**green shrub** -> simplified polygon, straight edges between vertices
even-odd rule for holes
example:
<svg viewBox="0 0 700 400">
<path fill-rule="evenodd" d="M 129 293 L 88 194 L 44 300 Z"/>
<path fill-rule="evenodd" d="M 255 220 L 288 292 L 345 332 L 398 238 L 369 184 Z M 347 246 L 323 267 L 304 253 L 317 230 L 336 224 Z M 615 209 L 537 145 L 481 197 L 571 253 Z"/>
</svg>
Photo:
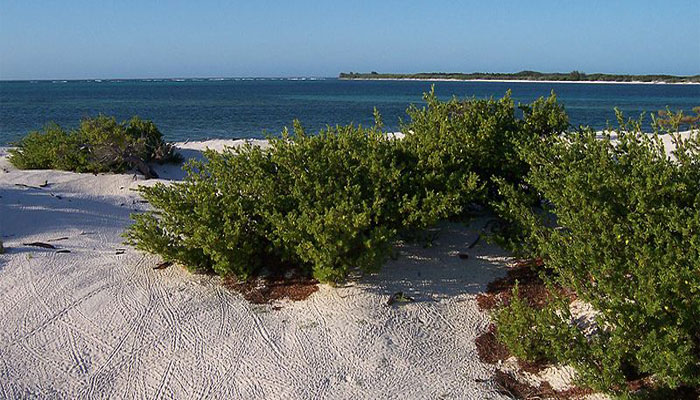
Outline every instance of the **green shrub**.
<svg viewBox="0 0 700 400">
<path fill-rule="evenodd" d="M 206 162 L 190 161 L 186 167 L 188 175 L 184 181 L 167 185 L 159 183 L 151 187 L 140 187 L 141 194 L 154 208 L 155 212 L 132 215 L 136 222 L 127 231 L 128 241 L 140 249 L 160 255 L 167 260 L 178 261 L 192 270 L 213 271 L 222 275 L 234 274 L 245 278 L 261 267 L 263 260 L 270 259 L 273 252 L 267 237 L 270 229 L 262 214 L 270 207 L 277 208 L 274 192 L 274 165 L 267 154 L 259 148 L 247 145 L 235 153 L 232 149 L 221 153 L 210 151 L 205 152 Z"/>
<path fill-rule="evenodd" d="M 567 118 L 553 96 L 521 108 L 525 117 L 516 119 L 513 103 L 508 95 L 503 100 L 478 100 L 439 102 L 432 91 L 426 95 L 427 107 L 407 110 L 412 122 L 403 126 L 406 135 L 403 140 L 393 140 L 383 132 L 379 115 L 375 127 L 367 129 L 350 125 L 330 128 L 315 135 L 307 135 L 298 123 L 293 134 L 285 133 L 278 139 L 270 138 L 270 147 L 265 150 L 249 146 L 221 153 L 207 152 L 205 163 L 191 163 L 186 181 L 169 186 L 160 185 L 142 189 L 143 196 L 155 207 L 155 212 L 135 217 L 136 222 L 127 233 L 130 242 L 140 248 L 197 269 L 212 270 L 221 275 L 233 275 L 242 278 L 259 273 L 264 266 L 294 266 L 323 281 L 338 282 L 355 269 L 374 272 L 384 263 L 397 234 L 424 229 L 443 219 L 459 215 L 472 203 L 488 203 L 492 177 L 501 177 L 518 183 L 528 166 L 518 158 L 517 147 L 531 138 L 555 134 L 567 126 Z"/>
<path fill-rule="evenodd" d="M 271 239 L 277 246 L 294 254 L 303 265 L 309 265 L 317 278 L 324 281 L 339 281 L 354 267 L 369 271 L 378 269 L 386 259 L 399 222 L 399 203 L 395 197 L 401 178 L 401 166 L 393 145 L 379 129 L 365 130 L 350 126 L 323 131 L 315 136 L 308 136 L 297 124 L 294 136 L 271 140 L 270 156 L 281 174 L 287 178 L 277 194 L 283 197 L 287 207 L 267 215 L 272 225 Z"/>
<path fill-rule="evenodd" d="M 206 152 L 206 162 L 191 163 L 184 182 L 141 189 L 143 195 L 155 208 L 155 212 L 135 216 L 136 222 L 127 232 L 128 241 L 137 247 L 197 269 L 212 270 L 223 276 L 233 275 L 243 279 L 260 272 L 262 267 L 293 266 L 323 281 L 337 283 L 355 269 L 374 272 L 386 261 L 395 237 L 402 230 L 423 228 L 447 217 L 457 209 L 449 204 L 453 195 L 421 186 L 424 178 L 414 172 L 416 159 L 383 132 L 379 124 L 371 129 L 353 126 L 339 126 L 308 136 L 297 122 L 293 134 L 284 133 L 280 139 L 271 138 L 268 150 L 250 146 L 221 152 Z M 467 199 L 470 188 L 474 199 L 476 194 L 476 176 L 468 176 L 460 195 Z"/>
<path fill-rule="evenodd" d="M 507 192 L 507 202 L 513 206 L 511 216 L 527 231 L 523 235 L 531 252 L 544 259 L 547 267 L 553 271 L 552 282 L 575 291 L 578 298 L 589 303 L 599 312 L 595 322 L 599 328 L 586 340 L 581 340 L 582 332 L 567 333 L 567 318 L 555 318 L 551 315 L 568 315 L 568 306 L 562 301 L 555 310 L 533 310 L 516 301 L 500 311 L 497 318 L 502 339 L 514 352 L 527 357 L 545 357 L 575 366 L 585 382 L 595 388 L 610 391 L 624 391 L 624 377 L 653 375 L 661 387 L 700 386 L 700 218 L 700 137 L 679 141 L 675 159 L 668 158 L 658 135 L 641 134 L 640 124 L 622 124 L 615 141 L 609 136 L 599 137 L 591 128 L 560 136 L 550 137 L 522 151 L 524 158 L 531 166 L 526 182 L 546 200 L 543 204 L 548 213 L 536 213 L 519 199 L 515 191 Z M 556 221 L 546 219 L 552 214 Z"/>
<path fill-rule="evenodd" d="M 578 346 L 573 343 L 584 344 L 587 338 L 571 325 L 572 317 L 567 307 L 568 303 L 565 298 L 556 295 L 557 292 L 552 290 L 552 294 L 548 302 L 541 309 L 530 306 L 525 300 L 520 297 L 517 283 L 513 290 L 512 298 L 507 306 L 498 309 L 492 317 L 497 327 L 497 336 L 502 342 L 507 344 L 511 353 L 519 359 L 535 363 L 553 360 L 560 354 L 567 354 L 570 359 L 577 359 Z M 554 343 L 549 339 L 554 336 L 560 339 Z"/>
<path fill-rule="evenodd" d="M 55 169 L 79 172 L 123 172 L 130 168 L 136 168 L 148 176 L 155 174 L 145 164 L 149 162 L 175 162 L 181 160 L 171 145 L 164 142 L 161 134 L 153 122 L 134 117 L 130 120 L 119 123 L 113 118 L 101 115 L 95 118 L 87 118 L 82 120 L 78 128 L 69 132 L 55 124 L 49 124 L 41 131 L 33 132 L 24 137 L 10 153 L 9 161 L 19 169 Z"/>
<path fill-rule="evenodd" d="M 16 149 L 11 149 L 9 159 L 13 165 L 21 169 L 45 169 L 52 168 L 57 164 L 57 160 L 62 157 L 58 155 L 63 153 L 69 148 L 68 141 L 68 135 L 61 127 L 52 123 L 45 126 L 42 132 L 32 132 L 23 138 Z M 79 149 L 74 149 L 68 153 L 79 153 Z"/>
<path fill-rule="evenodd" d="M 424 185 L 439 191 L 455 194 L 450 200 L 463 208 L 467 208 L 474 199 L 469 195 L 462 199 L 460 195 L 469 176 L 475 172 L 483 188 L 481 203 L 488 206 L 498 199 L 498 188 L 493 179 L 502 179 L 509 183 L 520 185 L 529 168 L 518 152 L 519 147 L 537 138 L 560 134 L 569 127 L 568 118 L 562 107 L 558 104 L 553 93 L 548 99 L 541 98 L 529 105 L 519 105 L 524 118 L 517 118 L 515 106 L 508 92 L 502 99 L 477 99 L 461 100 L 454 98 L 445 102 L 438 100 L 433 90 L 423 96 L 427 106 L 420 108 L 412 105 L 407 111 L 411 122 L 402 124 L 401 129 L 405 134 L 402 145 L 418 159 L 416 173 L 423 175 Z"/>
</svg>

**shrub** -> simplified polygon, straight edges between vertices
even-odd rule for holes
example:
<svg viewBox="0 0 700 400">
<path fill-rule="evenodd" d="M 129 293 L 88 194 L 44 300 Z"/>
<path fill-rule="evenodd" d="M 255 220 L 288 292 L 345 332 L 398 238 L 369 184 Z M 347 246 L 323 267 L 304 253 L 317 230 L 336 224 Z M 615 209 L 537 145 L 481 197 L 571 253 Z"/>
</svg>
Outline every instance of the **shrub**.
<svg viewBox="0 0 700 400">
<path fill-rule="evenodd" d="M 487 203 L 492 176 L 519 182 L 528 165 L 518 158 L 517 146 L 533 137 L 552 135 L 567 126 L 567 118 L 553 96 L 522 107 L 524 119 L 517 119 L 509 95 L 501 100 L 479 100 L 439 102 L 432 91 L 426 95 L 427 108 L 409 108 L 410 123 L 403 126 L 407 136 L 402 140 L 391 139 L 383 132 L 379 115 L 376 125 L 369 129 L 349 125 L 326 129 L 315 135 L 307 135 L 297 122 L 293 134 L 285 133 L 278 139 L 272 138 L 267 150 L 249 146 L 221 153 L 207 152 L 205 163 L 190 163 L 186 180 L 171 186 L 158 185 L 142 189 L 143 196 L 156 208 L 154 212 L 134 217 L 137 221 L 126 234 L 130 242 L 140 248 L 197 269 L 212 270 L 221 275 L 234 275 L 243 279 L 260 272 L 264 266 L 293 266 L 324 281 L 338 282 L 355 269 L 370 271 L 377 270 L 386 259 L 396 235 L 426 228 L 440 220 L 461 214 L 468 205 L 477 202 Z"/>
<path fill-rule="evenodd" d="M 448 216 L 455 210 L 450 204 L 451 194 L 421 186 L 423 177 L 415 173 L 416 159 L 382 131 L 380 124 L 370 129 L 349 125 L 326 129 L 317 135 L 307 135 L 297 122 L 293 134 L 285 133 L 279 139 L 271 138 L 269 149 L 247 146 L 218 153 L 206 152 L 206 162 L 190 163 L 186 180 L 169 186 L 161 184 L 140 191 L 155 208 L 154 212 L 135 216 L 136 222 L 127 232 L 127 239 L 138 248 L 155 253 L 197 269 L 212 270 L 223 276 L 234 275 L 243 280 L 266 266 L 293 266 L 325 282 L 342 281 L 352 270 L 375 271 L 386 261 L 396 234 L 403 229 L 420 229 Z M 460 196 L 469 197 L 469 190 L 476 194 L 476 176 L 468 176 Z"/>
<path fill-rule="evenodd" d="M 61 127 L 54 123 L 50 123 L 44 128 L 42 132 L 31 132 L 18 143 L 18 148 L 9 150 L 10 155 L 9 159 L 12 164 L 21 169 L 45 169 L 57 167 L 59 159 L 64 159 L 63 154 L 67 151 L 74 154 L 79 153 L 79 149 L 69 148 L 68 141 L 68 135 Z"/>
<path fill-rule="evenodd" d="M 692 129 L 696 129 L 700 123 L 700 105 L 692 108 L 695 115 L 684 115 L 682 111 L 677 113 L 668 110 L 658 110 L 658 116 L 655 120 L 655 122 L 662 126 L 677 130 L 683 128 Z"/>
<path fill-rule="evenodd" d="M 273 253 L 266 236 L 270 229 L 262 214 L 269 207 L 277 208 L 274 192 L 274 167 L 268 155 L 258 148 L 247 145 L 235 153 L 231 149 L 221 153 L 210 151 L 205 152 L 206 162 L 190 161 L 186 167 L 187 175 L 185 181 L 167 185 L 159 183 L 151 187 L 140 187 L 141 194 L 155 208 L 154 212 L 132 215 L 136 222 L 127 231 L 128 241 L 140 249 L 160 255 L 167 260 L 178 261 L 192 270 L 213 271 L 222 275 L 234 274 L 245 277 L 260 268 L 263 260 L 270 258 Z"/>
<path fill-rule="evenodd" d="M 302 264 L 309 265 L 317 278 L 324 281 L 337 281 L 344 278 L 353 266 L 369 271 L 378 269 L 385 260 L 400 222 L 399 205 L 396 195 L 401 184 L 401 162 L 391 141 L 378 129 L 365 130 L 347 126 L 321 132 L 316 136 L 308 136 L 298 124 L 293 137 L 285 136 L 271 141 L 271 157 L 281 174 L 287 178 L 278 192 L 287 204 L 282 210 L 267 215 L 273 226 L 270 238 L 276 245 L 294 254 Z"/>
<path fill-rule="evenodd" d="M 552 271 L 551 282 L 573 289 L 579 299 L 589 303 L 599 312 L 595 323 L 600 328 L 584 341 L 581 331 L 570 325 L 567 302 L 560 302 L 555 310 L 533 310 L 516 300 L 497 314 L 500 336 L 515 353 L 528 358 L 544 357 L 576 366 L 584 382 L 596 389 L 624 392 L 625 378 L 652 375 L 661 387 L 700 386 L 700 195 L 700 138 L 678 139 L 674 158 L 667 157 L 659 136 L 641 134 L 640 124 L 622 124 L 614 141 L 609 134 L 600 138 L 591 128 L 545 139 L 522 152 L 531 167 L 526 182 L 546 199 L 545 209 L 556 218 L 555 223 L 546 220 L 546 214 L 536 213 L 510 192 L 508 202 L 514 206 L 511 216 L 524 228 L 528 246 Z"/>
<path fill-rule="evenodd" d="M 95 118 L 87 118 L 82 120 L 78 128 L 68 132 L 56 124 L 49 124 L 42 131 L 32 132 L 26 136 L 17 144 L 17 148 L 10 150 L 9 161 L 19 169 L 56 169 L 80 172 L 123 172 L 130 168 L 135 168 L 148 177 L 156 175 L 146 164 L 151 161 L 162 162 L 180 161 L 171 144 L 163 142 L 162 135 L 153 122 L 134 117 L 130 120 L 119 123 L 113 118 L 101 115 Z"/>
<path fill-rule="evenodd" d="M 574 343 L 585 344 L 585 337 L 568 322 L 572 319 L 567 306 L 568 302 L 554 290 L 550 291 L 550 299 L 540 308 L 533 307 L 520 297 L 517 282 L 511 299 L 508 305 L 497 310 L 492 317 L 497 327 L 497 335 L 500 341 L 507 344 L 511 353 L 519 359 L 535 363 L 544 362 L 554 359 L 560 354 L 567 354 L 571 355 L 570 359 L 576 359 L 576 354 L 569 354 L 578 350 L 578 346 L 573 346 Z M 553 336 L 557 337 L 561 340 L 552 343 L 549 339 Z"/>
<path fill-rule="evenodd" d="M 427 106 L 420 108 L 412 106 L 406 111 L 411 119 L 409 123 L 402 124 L 401 129 L 406 135 L 402 144 L 408 152 L 417 156 L 417 173 L 423 176 L 425 186 L 455 195 L 450 200 L 465 209 L 473 199 L 469 196 L 461 198 L 460 193 L 470 174 L 476 173 L 483 188 L 481 204 L 489 205 L 498 199 L 498 189 L 494 179 L 520 185 L 530 166 L 518 154 L 519 147 L 537 138 L 560 134 L 569 127 L 568 118 L 564 110 L 557 102 L 554 93 L 547 99 L 541 98 L 528 105 L 519 105 L 524 118 L 517 118 L 515 106 L 508 92 L 502 99 L 477 99 L 461 100 L 454 98 L 445 102 L 439 101 L 432 90 L 423 97 Z"/>
</svg>

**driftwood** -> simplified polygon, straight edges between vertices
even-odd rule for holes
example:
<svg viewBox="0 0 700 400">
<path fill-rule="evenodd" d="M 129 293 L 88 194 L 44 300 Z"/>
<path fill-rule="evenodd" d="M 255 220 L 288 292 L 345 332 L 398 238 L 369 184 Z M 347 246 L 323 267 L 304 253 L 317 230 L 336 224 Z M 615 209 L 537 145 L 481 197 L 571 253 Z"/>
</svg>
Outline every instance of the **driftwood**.
<svg viewBox="0 0 700 400">
<path fill-rule="evenodd" d="M 159 264 L 155 267 L 152 269 L 157 270 L 159 270 L 164 269 L 172 265 L 174 263 L 171 261 L 166 261 Z"/>
<path fill-rule="evenodd" d="M 17 183 L 14 185 L 16 186 L 28 188 L 34 189 L 41 190 L 42 188 L 38 186 L 33 186 L 25 184 Z"/>
<path fill-rule="evenodd" d="M 391 305 L 398 302 L 398 303 L 413 302 L 415 301 L 415 299 L 411 297 L 407 296 L 402 292 L 396 292 L 390 296 L 387 302 L 387 305 Z"/>
<path fill-rule="evenodd" d="M 125 161 L 131 165 L 147 179 L 159 178 L 154 169 L 141 159 L 137 157 L 133 156 L 128 156 L 130 157 L 126 157 Z"/>
<path fill-rule="evenodd" d="M 49 249 L 56 249 L 56 247 L 50 244 L 41 242 L 33 242 L 29 243 L 23 243 L 24 246 L 31 246 L 44 248 Z"/>
</svg>

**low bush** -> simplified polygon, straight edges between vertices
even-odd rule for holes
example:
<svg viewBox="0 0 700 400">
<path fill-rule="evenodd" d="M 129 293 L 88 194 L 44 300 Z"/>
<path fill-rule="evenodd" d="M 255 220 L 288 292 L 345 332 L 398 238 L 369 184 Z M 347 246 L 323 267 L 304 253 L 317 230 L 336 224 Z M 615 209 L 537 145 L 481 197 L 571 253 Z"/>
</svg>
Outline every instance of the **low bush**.
<svg viewBox="0 0 700 400">
<path fill-rule="evenodd" d="M 128 169 L 135 168 L 149 177 L 155 175 L 146 163 L 153 161 L 162 163 L 181 160 L 171 145 L 163 141 L 162 135 L 153 122 L 134 117 L 130 120 L 119 123 L 113 118 L 101 115 L 94 118 L 84 118 L 78 128 L 68 132 L 56 124 L 49 124 L 41 131 L 32 132 L 23 138 L 10 153 L 9 161 L 19 169 L 55 169 L 79 172 L 123 172 Z"/>
<path fill-rule="evenodd" d="M 260 272 L 263 267 L 285 266 L 298 268 L 322 281 L 338 282 L 355 268 L 366 271 L 376 270 L 386 261 L 397 233 L 402 230 L 423 228 L 453 214 L 452 195 L 422 186 L 422 176 L 415 174 L 415 156 L 407 153 L 382 131 L 380 124 L 370 129 L 349 125 L 329 128 L 316 135 L 307 135 L 297 122 L 293 134 L 284 133 L 281 138 L 271 138 L 268 150 L 248 145 L 220 153 L 207 151 L 205 162 L 189 163 L 187 178 L 182 182 L 168 186 L 161 184 L 141 189 L 143 195 L 155 208 L 154 212 L 135 216 L 136 222 L 127 232 L 128 241 L 137 247 L 196 269 L 212 270 L 223 276 L 233 275 L 241 279 Z M 461 185 L 460 197 L 476 196 L 476 176 L 469 176 Z"/>
<path fill-rule="evenodd" d="M 521 158 L 518 149 L 536 138 L 562 134 L 569 126 L 568 118 L 562 106 L 558 104 L 554 93 L 548 98 L 541 98 L 530 104 L 518 106 L 523 118 L 516 117 L 516 108 L 509 92 L 501 99 L 475 99 L 462 100 L 455 98 L 445 102 L 438 100 L 433 89 L 423 97 L 427 105 L 421 108 L 412 105 L 407 111 L 411 121 L 400 126 L 405 135 L 402 145 L 418 159 L 416 172 L 424 176 L 425 185 L 451 193 L 459 193 L 459 188 L 471 173 L 476 173 L 483 190 L 480 204 L 489 206 L 500 199 L 497 182 L 501 180 L 516 185 L 521 185 L 523 177 L 527 175 L 529 165 Z M 468 197 L 461 199 L 457 196 L 452 200 L 466 209 L 474 199 Z"/>
<path fill-rule="evenodd" d="M 521 297 L 517 283 L 513 290 L 512 296 L 507 306 L 499 309 L 492 317 L 497 327 L 497 336 L 499 340 L 507 345 L 510 352 L 519 359 L 534 363 L 540 363 L 555 359 L 561 354 L 569 355 L 568 359 L 576 359 L 576 355 L 572 353 L 580 348 L 573 344 L 585 344 L 586 338 L 569 323 L 561 323 L 572 319 L 567 307 L 568 303 L 565 298 L 552 294 L 544 306 L 536 308 Z M 550 341 L 550 337 L 560 338 L 555 342 Z"/>
<path fill-rule="evenodd" d="M 136 222 L 127 231 L 128 242 L 143 250 L 160 255 L 166 260 L 179 262 L 194 271 L 214 271 L 222 275 L 234 274 L 245 277 L 261 267 L 263 260 L 270 258 L 273 252 L 270 243 L 266 238 L 269 227 L 263 216 L 268 207 L 276 207 L 276 199 L 274 195 L 274 166 L 268 156 L 259 148 L 247 145 L 235 153 L 231 150 L 220 153 L 209 151 L 205 152 L 206 162 L 190 161 L 186 166 L 187 176 L 184 181 L 167 185 L 159 183 L 151 187 L 140 187 L 141 194 L 155 208 L 154 212 L 132 215 Z"/>
<path fill-rule="evenodd" d="M 596 389 L 624 394 L 626 379 L 650 376 L 663 388 L 700 385 L 700 219 L 700 138 L 677 139 L 677 149 L 672 159 L 668 157 L 659 136 L 642 134 L 639 124 L 622 123 L 614 138 L 586 129 L 560 136 L 551 136 L 522 149 L 523 159 L 531 165 L 525 182 L 545 199 L 542 204 L 546 212 L 537 212 L 521 200 L 512 186 L 503 191 L 511 218 L 522 227 L 527 250 L 546 261 L 549 283 L 572 289 L 579 299 L 592 305 L 597 312 L 595 323 L 598 329 L 585 335 L 582 329 L 572 323 L 567 301 L 556 302 L 542 310 L 536 310 L 516 299 L 496 314 L 499 336 L 517 356 L 531 360 L 543 358 L 575 366 L 583 382 Z"/>
<path fill-rule="evenodd" d="M 352 126 L 343 126 L 323 131 L 316 135 L 308 136 L 298 124 L 295 128 L 295 136 L 272 140 L 269 154 L 280 176 L 286 177 L 285 181 L 279 181 L 275 195 L 283 199 L 285 206 L 266 216 L 273 226 L 271 240 L 276 246 L 294 254 L 302 264 L 310 266 L 314 276 L 323 281 L 340 281 L 354 268 L 369 271 L 378 270 L 386 260 L 396 235 L 401 231 L 425 228 L 456 211 L 452 204 L 453 193 L 426 187 L 422 181 L 422 176 L 415 174 L 415 157 L 405 151 L 383 132 L 379 123 L 373 129 L 364 129 Z M 467 176 L 460 188 L 459 196 L 475 198 L 476 176 Z"/>
<path fill-rule="evenodd" d="M 405 139 L 396 141 L 383 132 L 379 115 L 375 127 L 338 126 L 308 136 L 297 122 L 293 134 L 285 132 L 280 139 L 271 138 L 269 149 L 246 146 L 221 153 L 206 152 L 206 162 L 190 163 L 185 181 L 170 186 L 160 185 L 142 189 L 143 196 L 156 208 L 154 212 L 135 216 L 136 222 L 127 233 L 128 240 L 137 247 L 196 269 L 212 270 L 223 276 L 234 275 L 242 280 L 260 272 L 263 267 L 280 266 L 298 268 L 322 281 L 335 282 L 342 280 L 354 269 L 374 271 L 386 261 L 396 234 L 425 229 L 440 220 L 460 215 L 472 203 L 488 204 L 493 178 L 500 177 L 517 183 L 528 166 L 518 159 L 517 147 L 531 138 L 556 134 L 569 124 L 554 96 L 522 107 L 524 118 L 516 119 L 514 106 L 508 95 L 502 100 L 477 100 L 440 102 L 432 92 L 426 95 L 426 108 L 409 108 L 410 123 L 404 125 Z"/>
<path fill-rule="evenodd" d="M 271 139 L 267 149 L 249 145 L 220 152 L 207 151 L 203 162 L 188 162 L 185 181 L 140 189 L 154 210 L 134 216 L 135 222 L 126 233 L 128 243 L 191 268 L 244 279 L 272 268 L 298 269 L 325 282 L 339 282 L 355 270 L 375 271 L 390 255 L 392 242 L 399 233 L 428 227 L 441 219 L 458 216 L 475 203 L 490 207 L 511 225 L 507 236 L 520 251 L 544 260 L 543 277 L 550 288 L 558 287 L 596 309 L 595 330 L 585 330 L 574 322 L 568 299 L 551 289 L 551 302 L 534 309 L 515 293 L 511 301 L 494 314 L 498 336 L 517 357 L 533 361 L 555 361 L 575 366 L 583 383 L 607 392 L 626 393 L 626 379 L 650 376 L 663 388 L 700 385 L 700 168 L 700 137 L 678 140 L 674 158 L 668 158 L 658 135 L 641 134 L 641 124 L 622 124 L 614 137 L 585 128 L 567 133 L 568 119 L 553 95 L 519 107 L 521 119 L 509 95 L 499 100 L 438 101 L 433 92 L 426 94 L 426 106 L 409 108 L 410 121 L 401 125 L 406 138 L 397 141 L 383 133 L 380 121 L 375 127 L 339 126 L 308 136 L 298 123 L 293 132 Z"/>
</svg>

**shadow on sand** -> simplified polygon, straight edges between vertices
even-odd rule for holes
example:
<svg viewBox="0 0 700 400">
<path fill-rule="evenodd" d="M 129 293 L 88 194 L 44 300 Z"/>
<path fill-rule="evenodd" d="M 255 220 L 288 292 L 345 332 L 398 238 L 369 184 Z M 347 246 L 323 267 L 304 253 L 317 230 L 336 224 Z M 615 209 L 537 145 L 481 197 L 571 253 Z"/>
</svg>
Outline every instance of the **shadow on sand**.
<svg viewBox="0 0 700 400">
<path fill-rule="evenodd" d="M 39 240 L 44 241 L 54 240 L 67 231 L 71 231 L 86 234 L 120 230 L 130 224 L 129 216 L 134 210 L 129 207 L 116 204 L 97 198 L 63 197 L 52 196 L 49 192 L 27 189 L 18 189 L 2 187 L 0 193 L 2 200 L 0 204 L 0 236 L 3 241 L 11 245 L 10 252 L 18 252 L 22 242 Z M 33 247 L 35 251 L 44 249 Z"/>
<path fill-rule="evenodd" d="M 480 218 L 467 225 L 455 223 L 444 223 L 439 225 L 439 235 L 429 248 L 418 242 L 399 245 L 400 256 L 395 260 L 390 260 L 379 273 L 361 278 L 356 282 L 355 286 L 389 296 L 397 292 L 401 292 L 417 301 L 437 301 L 464 294 L 477 294 L 485 291 L 488 283 L 505 274 L 505 268 L 511 260 L 510 254 L 496 245 L 490 244 L 482 237 L 472 249 L 468 248 L 476 239 L 488 218 Z"/>
</svg>

